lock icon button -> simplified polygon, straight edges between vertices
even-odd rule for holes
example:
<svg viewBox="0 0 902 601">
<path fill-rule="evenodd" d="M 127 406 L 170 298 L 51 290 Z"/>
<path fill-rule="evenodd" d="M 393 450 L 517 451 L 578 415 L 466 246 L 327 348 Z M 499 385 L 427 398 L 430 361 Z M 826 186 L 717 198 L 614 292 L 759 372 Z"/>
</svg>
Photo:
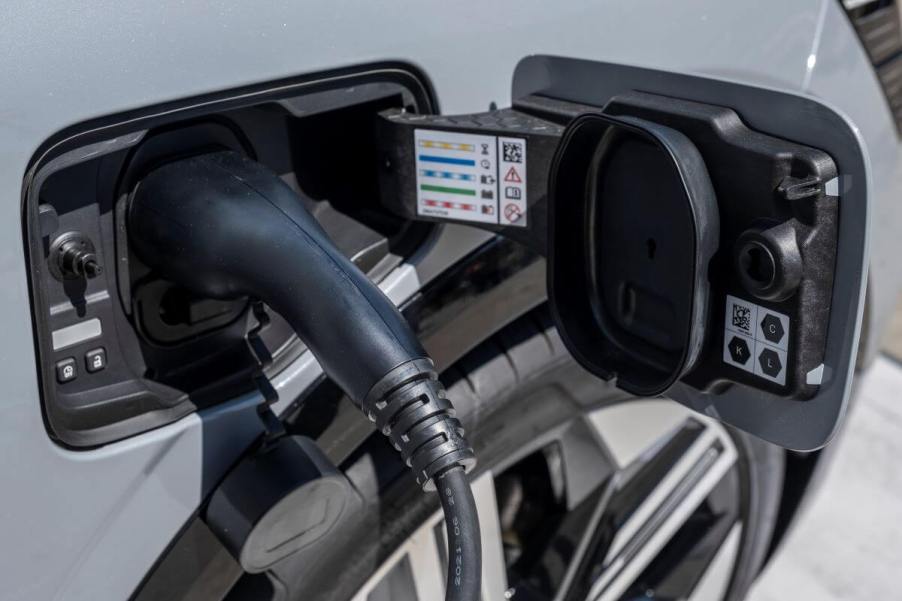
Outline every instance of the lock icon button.
<svg viewBox="0 0 902 601">
<path fill-rule="evenodd" d="M 88 351 L 85 356 L 85 362 L 86 370 L 90 373 L 94 373 L 102 370 L 107 366 L 107 361 L 105 349 L 101 347 Z"/>
</svg>

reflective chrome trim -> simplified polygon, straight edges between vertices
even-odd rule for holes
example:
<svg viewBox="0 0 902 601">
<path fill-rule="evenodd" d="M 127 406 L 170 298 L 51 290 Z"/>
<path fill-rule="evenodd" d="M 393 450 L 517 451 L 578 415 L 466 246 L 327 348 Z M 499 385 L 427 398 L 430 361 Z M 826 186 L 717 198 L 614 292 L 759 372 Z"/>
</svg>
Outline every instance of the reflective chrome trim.
<svg viewBox="0 0 902 601">
<path fill-rule="evenodd" d="M 724 597 L 729 586 L 736 557 L 739 551 L 742 528 L 737 522 L 733 527 L 721 546 L 705 574 L 694 590 L 688 601 L 721 601 Z"/>
<path fill-rule="evenodd" d="M 480 529 L 482 548 L 482 598 L 486 600 L 503 599 L 508 588 L 504 554 L 501 538 L 499 534 L 501 530 L 493 476 L 488 472 L 478 477 L 471 485 L 480 522 Z"/>
<path fill-rule="evenodd" d="M 301 355 L 283 370 L 273 377 L 272 383 L 279 395 L 279 400 L 271 406 L 273 410 L 279 416 L 304 390 L 316 382 L 323 372 L 320 365 L 309 350 L 305 350 Z M 419 291 L 421 284 L 415 267 L 408 263 L 402 263 L 380 282 L 379 287 L 396 305 L 401 305 Z"/>
<path fill-rule="evenodd" d="M 709 431 L 693 445 L 693 449 L 680 462 L 680 468 L 674 470 L 658 488 L 666 491 L 664 495 L 656 494 L 654 499 L 649 499 L 646 503 L 654 503 L 651 512 L 643 511 L 641 519 L 638 515 L 629 522 L 637 521 L 636 525 L 627 524 L 618 534 L 615 540 L 630 538 L 624 542 L 616 542 L 612 549 L 615 554 L 609 556 L 606 569 L 593 585 L 588 598 L 594 601 L 611 601 L 619 598 L 689 517 L 736 461 L 736 453 L 733 446 L 719 446 L 716 433 Z M 682 476 L 675 483 L 671 477 L 681 472 Z"/>
<path fill-rule="evenodd" d="M 415 254 L 408 262 L 403 263 L 390 272 L 379 284 L 380 289 L 398 306 L 410 300 L 423 286 L 450 266 L 483 244 L 492 237 L 491 233 L 465 226 L 450 224 L 444 226 L 431 246 L 424 252 Z M 297 359 L 272 378 L 272 383 L 279 395 L 279 400 L 271 406 L 276 415 L 281 415 L 309 386 L 313 385 L 322 374 L 322 369 L 311 353 L 305 350 Z"/>
</svg>

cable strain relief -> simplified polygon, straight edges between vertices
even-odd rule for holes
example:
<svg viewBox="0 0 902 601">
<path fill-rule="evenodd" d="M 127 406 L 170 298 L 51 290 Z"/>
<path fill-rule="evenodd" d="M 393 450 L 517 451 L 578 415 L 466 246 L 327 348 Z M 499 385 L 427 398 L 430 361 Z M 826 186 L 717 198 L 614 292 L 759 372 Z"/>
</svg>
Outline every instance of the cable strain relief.
<svg viewBox="0 0 902 601">
<path fill-rule="evenodd" d="M 426 490 L 435 490 L 434 477 L 458 465 L 469 472 L 475 465 L 475 455 L 465 437 L 463 428 L 437 376 L 432 361 L 426 357 L 399 364 L 377 382 L 367 394 L 361 405 L 365 414 L 390 441 L 413 472 L 419 485 Z"/>
<path fill-rule="evenodd" d="M 399 364 L 388 372 L 377 382 L 371 388 L 361 403 L 362 407 L 366 408 L 374 405 L 387 396 L 393 391 L 407 383 L 421 379 L 438 379 L 432 360 L 427 357 L 422 357 Z"/>
</svg>

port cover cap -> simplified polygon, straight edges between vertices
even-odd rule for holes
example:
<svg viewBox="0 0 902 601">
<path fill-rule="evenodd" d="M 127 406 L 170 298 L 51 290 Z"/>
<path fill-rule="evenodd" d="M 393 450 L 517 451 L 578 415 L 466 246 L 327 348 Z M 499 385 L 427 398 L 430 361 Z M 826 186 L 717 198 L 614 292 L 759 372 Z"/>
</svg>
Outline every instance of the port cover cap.
<svg viewBox="0 0 902 601">
<path fill-rule="evenodd" d="M 549 254 L 548 287 L 553 316 L 566 346 L 583 367 L 606 379 L 616 378 L 619 387 L 636 395 L 651 396 L 663 393 L 694 365 L 704 340 L 709 298 L 708 268 L 719 242 L 719 222 L 716 198 L 703 159 L 694 144 L 678 130 L 642 119 L 591 112 L 575 119 L 565 132 L 552 164 L 549 187 Z"/>
</svg>

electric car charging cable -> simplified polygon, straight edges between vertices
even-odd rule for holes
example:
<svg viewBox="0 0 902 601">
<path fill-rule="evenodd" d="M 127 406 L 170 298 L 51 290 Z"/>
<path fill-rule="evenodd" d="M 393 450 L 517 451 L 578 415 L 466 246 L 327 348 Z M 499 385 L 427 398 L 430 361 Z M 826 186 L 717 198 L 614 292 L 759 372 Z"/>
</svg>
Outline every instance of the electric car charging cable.
<svg viewBox="0 0 902 601">
<path fill-rule="evenodd" d="M 448 573 L 446 587 L 446 601 L 474 601 L 480 598 L 481 572 L 481 545 L 478 518 L 475 504 L 465 470 L 476 463 L 473 453 L 463 436 L 463 431 L 453 412 L 453 408 L 435 374 L 431 360 L 420 359 L 398 367 L 371 390 L 362 404 L 368 416 L 389 439 L 415 474 L 418 483 L 425 488 L 437 488 L 445 518 L 448 541 Z M 442 433 L 436 436 L 435 427 L 441 428 Z"/>
<path fill-rule="evenodd" d="M 129 242 L 141 259 L 170 280 L 203 297 L 226 299 L 247 296 L 262 301 L 284 317 L 318 360 L 325 373 L 338 384 L 397 449 L 423 489 L 437 489 L 446 520 L 449 552 L 446 600 L 451 601 L 478 601 L 481 587 L 481 551 L 478 516 L 466 473 L 475 463 L 475 457 L 430 360 L 404 318 L 378 288 L 338 250 L 303 205 L 296 192 L 265 167 L 235 152 L 225 151 L 175 161 L 149 172 L 133 192 L 127 216 Z"/>
</svg>

